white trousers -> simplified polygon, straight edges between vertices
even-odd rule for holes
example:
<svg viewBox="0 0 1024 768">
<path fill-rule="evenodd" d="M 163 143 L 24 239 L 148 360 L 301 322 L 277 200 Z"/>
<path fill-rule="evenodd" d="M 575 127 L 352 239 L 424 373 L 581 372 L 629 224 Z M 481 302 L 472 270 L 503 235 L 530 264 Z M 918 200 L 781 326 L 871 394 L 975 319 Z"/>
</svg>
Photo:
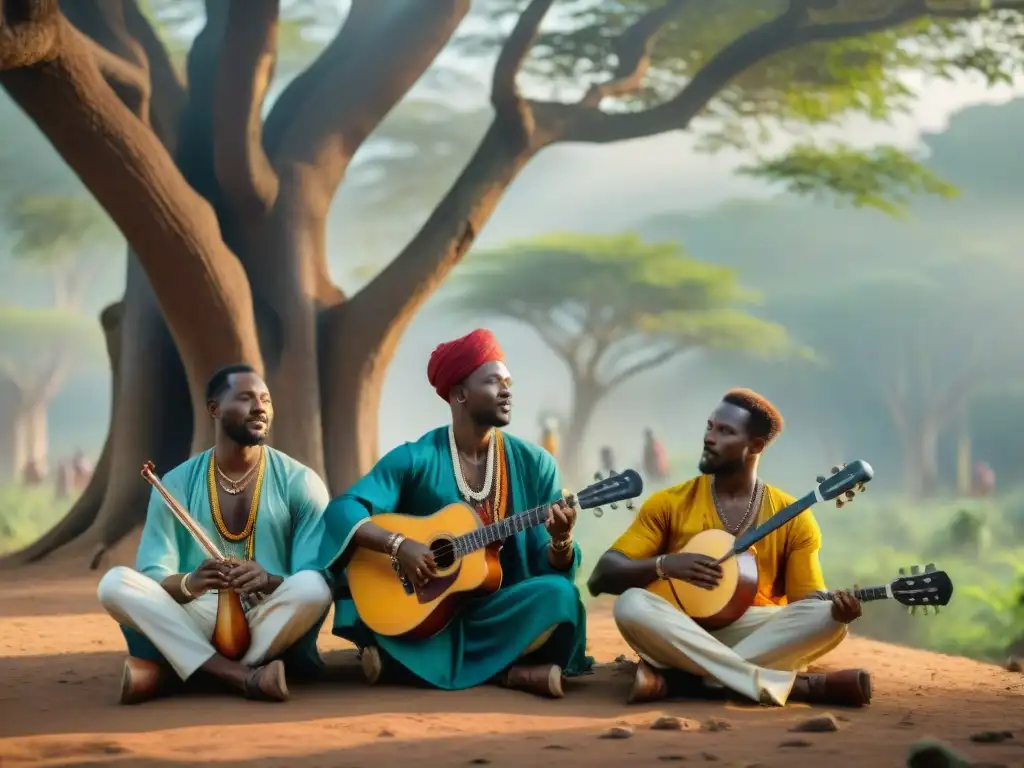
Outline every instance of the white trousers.
<svg viewBox="0 0 1024 768">
<path fill-rule="evenodd" d="M 621 635 L 645 662 L 656 668 L 670 668 L 713 679 L 736 692 L 756 701 L 785 706 L 798 672 L 840 644 L 847 634 L 847 626 L 831 617 L 831 601 L 803 600 L 781 607 L 753 606 L 738 620 L 722 630 L 708 632 L 664 599 L 644 589 L 629 589 L 615 602 L 614 617 Z"/>
<path fill-rule="evenodd" d="M 186 604 L 178 604 L 157 581 L 128 567 L 118 566 L 106 573 L 98 585 L 98 600 L 115 620 L 140 632 L 150 640 L 182 679 L 186 680 L 217 653 L 211 642 L 216 620 L 218 599 L 216 592 L 209 592 Z M 248 666 L 256 666 L 283 653 L 303 636 L 320 618 L 331 604 L 331 590 L 319 572 L 306 570 L 290 576 L 263 602 L 250 609 L 247 614 L 251 635 L 250 646 L 240 662 Z"/>
</svg>

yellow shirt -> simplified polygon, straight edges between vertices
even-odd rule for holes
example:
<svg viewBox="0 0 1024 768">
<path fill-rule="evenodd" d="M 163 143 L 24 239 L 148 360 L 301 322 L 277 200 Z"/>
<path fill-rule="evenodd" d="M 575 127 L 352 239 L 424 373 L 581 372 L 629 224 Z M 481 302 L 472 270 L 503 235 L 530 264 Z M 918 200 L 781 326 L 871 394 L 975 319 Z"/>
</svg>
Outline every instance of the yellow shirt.
<svg viewBox="0 0 1024 768">
<path fill-rule="evenodd" d="M 709 529 L 724 529 L 711 495 L 711 477 L 702 475 L 676 486 L 656 492 L 643 505 L 633 523 L 610 548 L 634 559 L 645 559 L 679 551 L 696 534 Z M 826 590 L 820 564 L 821 531 L 810 509 L 805 511 L 754 545 L 759 574 L 758 592 L 753 605 L 782 605 L 802 598 L 813 592 Z M 760 525 L 795 499 L 771 486 L 766 485 L 756 524 Z"/>
</svg>

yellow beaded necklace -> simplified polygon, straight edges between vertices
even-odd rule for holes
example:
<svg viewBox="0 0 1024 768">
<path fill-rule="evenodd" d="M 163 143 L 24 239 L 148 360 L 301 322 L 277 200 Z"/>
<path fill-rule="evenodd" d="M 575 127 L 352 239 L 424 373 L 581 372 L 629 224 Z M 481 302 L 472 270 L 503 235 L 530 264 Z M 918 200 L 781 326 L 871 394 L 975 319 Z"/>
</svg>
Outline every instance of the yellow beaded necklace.
<svg viewBox="0 0 1024 768">
<path fill-rule="evenodd" d="M 208 485 L 209 501 L 213 520 L 219 534 L 225 542 L 237 542 L 246 541 L 245 550 L 245 557 L 250 560 L 254 559 L 255 551 L 255 538 L 254 533 L 258 512 L 262 486 L 265 473 L 265 450 L 261 450 L 253 495 L 249 513 L 244 529 L 239 534 L 231 533 L 225 524 L 220 506 L 216 480 L 217 472 L 214 451 L 211 451 L 208 469 Z"/>
</svg>

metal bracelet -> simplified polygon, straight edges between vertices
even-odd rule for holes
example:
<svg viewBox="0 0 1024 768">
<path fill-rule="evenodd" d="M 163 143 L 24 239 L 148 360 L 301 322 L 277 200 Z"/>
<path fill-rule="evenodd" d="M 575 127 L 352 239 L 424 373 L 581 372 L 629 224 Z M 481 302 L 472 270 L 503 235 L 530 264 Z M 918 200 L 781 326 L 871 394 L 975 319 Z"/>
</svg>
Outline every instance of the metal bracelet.
<svg viewBox="0 0 1024 768">
<path fill-rule="evenodd" d="M 550 545 L 553 550 L 557 552 L 564 552 L 571 548 L 573 544 L 573 538 L 570 536 L 561 541 L 557 541 L 552 538 Z"/>
<path fill-rule="evenodd" d="M 190 600 L 196 599 L 196 596 L 188 589 L 187 585 L 187 581 L 192 572 L 187 572 L 189 573 L 184 574 L 180 583 L 180 590 L 184 596 Z"/>
<path fill-rule="evenodd" d="M 663 569 L 663 562 L 666 556 L 667 555 L 659 555 L 655 560 L 655 566 L 656 574 L 659 579 L 665 579 L 666 575 Z"/>
</svg>

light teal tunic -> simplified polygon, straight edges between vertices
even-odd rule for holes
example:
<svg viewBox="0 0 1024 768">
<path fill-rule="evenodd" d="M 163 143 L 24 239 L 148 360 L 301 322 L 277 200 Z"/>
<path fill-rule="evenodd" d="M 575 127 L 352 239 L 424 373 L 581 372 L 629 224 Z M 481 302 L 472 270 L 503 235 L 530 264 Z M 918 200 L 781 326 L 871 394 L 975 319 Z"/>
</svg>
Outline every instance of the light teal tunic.
<svg viewBox="0 0 1024 768">
<path fill-rule="evenodd" d="M 505 541 L 500 557 L 503 574 L 502 587 L 493 595 L 470 599 L 453 622 L 444 631 L 426 640 L 376 636 L 360 620 L 343 580 L 335 606 L 334 633 L 363 647 L 376 644 L 385 655 L 428 684 L 445 689 L 462 689 L 485 683 L 516 662 L 526 649 L 549 628 L 558 627 L 549 641 L 535 656 L 535 660 L 559 664 L 568 676 L 588 672 L 594 661 L 586 656 L 586 613 L 574 581 L 583 556 L 577 544 L 571 569 L 557 572 L 548 561 L 549 535 L 542 524 L 515 534 Z M 446 427 L 427 432 L 418 442 L 403 444 L 387 454 L 346 493 L 332 501 L 325 512 L 325 533 L 321 561 L 342 565 L 358 525 L 373 514 L 390 513 L 429 515 L 461 499 L 458 492 Z M 561 477 L 553 460 L 543 449 L 506 434 L 504 441 L 509 470 L 510 514 L 551 503 L 562 497 Z"/>
<path fill-rule="evenodd" d="M 266 446 L 266 461 L 254 532 L 255 544 L 254 559 L 272 575 L 287 577 L 303 570 L 325 570 L 319 558 L 324 528 L 323 511 L 331 499 L 326 487 L 316 472 L 281 452 Z M 136 569 L 159 582 L 172 575 L 193 570 L 210 557 L 175 517 L 160 494 L 153 488 L 136 559 Z M 168 472 L 160 479 L 168 491 L 195 519 L 222 553 L 229 556 L 242 556 L 245 543 L 226 542 L 220 535 L 214 522 L 210 504 L 207 474 L 212 448 L 190 458 Z M 131 655 L 154 660 L 159 654 L 145 638 L 133 630 L 123 627 Z M 322 619 L 295 648 L 301 664 L 320 665 L 314 644 Z"/>
</svg>

